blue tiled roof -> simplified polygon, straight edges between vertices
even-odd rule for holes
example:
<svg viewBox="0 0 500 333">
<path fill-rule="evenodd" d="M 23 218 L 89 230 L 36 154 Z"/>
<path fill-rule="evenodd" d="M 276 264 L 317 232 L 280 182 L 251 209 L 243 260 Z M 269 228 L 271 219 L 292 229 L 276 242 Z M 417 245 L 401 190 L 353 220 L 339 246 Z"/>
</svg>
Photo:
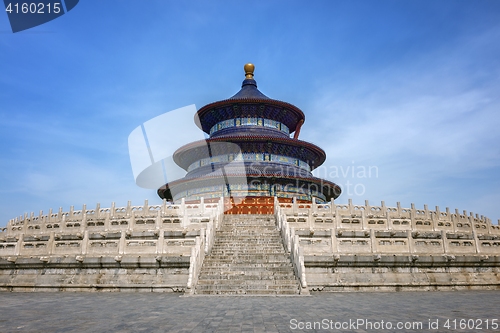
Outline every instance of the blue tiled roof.
<svg viewBox="0 0 500 333">
<path fill-rule="evenodd" d="M 253 79 L 245 79 L 242 84 L 242 87 L 240 91 L 230 98 L 228 99 L 270 99 L 262 93 L 257 89 L 257 84 L 255 80 Z"/>
</svg>

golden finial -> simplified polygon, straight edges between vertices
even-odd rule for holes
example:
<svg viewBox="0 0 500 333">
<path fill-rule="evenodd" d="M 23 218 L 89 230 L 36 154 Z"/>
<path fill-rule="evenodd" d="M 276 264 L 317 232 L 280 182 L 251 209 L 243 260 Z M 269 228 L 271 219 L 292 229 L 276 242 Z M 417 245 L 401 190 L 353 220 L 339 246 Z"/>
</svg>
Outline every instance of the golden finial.
<svg viewBox="0 0 500 333">
<path fill-rule="evenodd" d="M 253 74 L 255 67 L 253 64 L 249 63 L 248 63 L 244 65 L 245 75 L 246 73 L 246 79 L 253 79 L 254 74 Z"/>
</svg>

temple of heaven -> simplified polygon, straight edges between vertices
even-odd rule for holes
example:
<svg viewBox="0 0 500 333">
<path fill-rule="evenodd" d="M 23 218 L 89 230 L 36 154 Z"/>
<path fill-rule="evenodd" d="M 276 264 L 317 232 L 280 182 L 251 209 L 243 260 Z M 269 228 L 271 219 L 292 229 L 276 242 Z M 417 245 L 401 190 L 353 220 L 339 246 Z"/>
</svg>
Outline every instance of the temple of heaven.
<svg viewBox="0 0 500 333">
<path fill-rule="evenodd" d="M 318 203 L 329 201 L 338 197 L 341 192 L 340 187 L 332 182 L 315 177 L 311 172 L 325 161 L 326 155 L 322 149 L 315 145 L 298 139 L 301 127 L 305 119 L 304 113 L 294 105 L 267 97 L 257 89 L 257 84 L 253 77 L 254 65 L 247 63 L 244 67 L 246 76 L 240 91 L 230 98 L 205 105 L 195 115 L 195 124 L 208 135 L 208 139 L 192 142 L 177 149 L 173 156 L 174 162 L 188 172 L 184 178 L 169 182 L 158 189 L 158 194 L 161 198 L 177 202 L 183 199 L 187 201 L 224 197 L 229 198 L 276 197 L 281 201 L 296 200 L 302 202 L 310 202 L 314 199 Z"/>
</svg>

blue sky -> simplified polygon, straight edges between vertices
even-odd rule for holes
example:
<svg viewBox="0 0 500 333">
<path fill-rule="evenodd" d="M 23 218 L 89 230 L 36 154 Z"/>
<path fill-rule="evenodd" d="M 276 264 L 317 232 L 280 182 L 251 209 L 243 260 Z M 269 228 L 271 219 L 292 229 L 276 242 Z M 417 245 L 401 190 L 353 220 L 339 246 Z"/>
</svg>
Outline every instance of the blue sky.
<svg viewBox="0 0 500 333">
<path fill-rule="evenodd" d="M 320 145 L 327 153 L 327 162 L 317 173 L 338 183 L 345 191 L 336 202 L 345 203 L 350 197 L 356 203 L 385 201 L 390 206 L 411 204 L 456 208 L 485 215 L 496 221 L 500 216 L 500 1 L 227 1 L 107 0 L 103 1 L 81 1 L 71 12 L 46 24 L 15 34 L 11 32 L 6 13 L 0 16 L 0 169 L 0 225 L 25 212 L 63 208 L 102 205 L 150 202 L 160 202 L 155 191 L 140 188 L 135 185 L 128 153 L 127 138 L 134 128 L 165 112 L 193 104 L 199 108 L 208 103 L 229 97 L 238 91 L 244 77 L 242 66 L 248 62 L 256 64 L 255 76 L 260 90 L 270 97 L 291 103 L 302 109 L 307 117 L 299 138 Z M 165 130 L 165 145 L 177 145 L 176 139 Z"/>
</svg>

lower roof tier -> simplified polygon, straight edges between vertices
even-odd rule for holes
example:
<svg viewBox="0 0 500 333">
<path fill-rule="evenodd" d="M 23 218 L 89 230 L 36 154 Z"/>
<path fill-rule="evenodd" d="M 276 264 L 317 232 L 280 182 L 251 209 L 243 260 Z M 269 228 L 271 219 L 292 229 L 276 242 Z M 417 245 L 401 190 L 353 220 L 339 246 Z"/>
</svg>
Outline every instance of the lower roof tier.
<svg viewBox="0 0 500 333">
<path fill-rule="evenodd" d="M 187 179 L 182 179 L 168 183 L 158 189 L 158 195 L 163 199 L 178 201 L 183 198 L 187 200 L 198 200 L 202 198 L 233 197 L 262 196 L 276 196 L 282 198 L 291 198 L 295 197 L 300 200 L 312 201 L 313 196 L 319 202 L 325 202 L 336 198 L 341 194 L 341 190 L 339 186 L 332 182 L 314 177 L 304 177 L 275 175 L 249 174 L 245 175 L 227 174 L 206 176 L 197 178 Z"/>
<path fill-rule="evenodd" d="M 304 141 L 288 138 L 282 138 L 266 136 L 230 136 L 232 137 L 215 138 L 193 142 L 183 146 L 176 151 L 173 156 L 175 163 L 187 171 L 190 166 L 197 161 L 218 156 L 225 156 L 235 154 L 245 154 L 249 153 L 285 156 L 306 162 L 312 170 L 324 163 L 326 155 L 322 149 L 315 145 Z"/>
</svg>

